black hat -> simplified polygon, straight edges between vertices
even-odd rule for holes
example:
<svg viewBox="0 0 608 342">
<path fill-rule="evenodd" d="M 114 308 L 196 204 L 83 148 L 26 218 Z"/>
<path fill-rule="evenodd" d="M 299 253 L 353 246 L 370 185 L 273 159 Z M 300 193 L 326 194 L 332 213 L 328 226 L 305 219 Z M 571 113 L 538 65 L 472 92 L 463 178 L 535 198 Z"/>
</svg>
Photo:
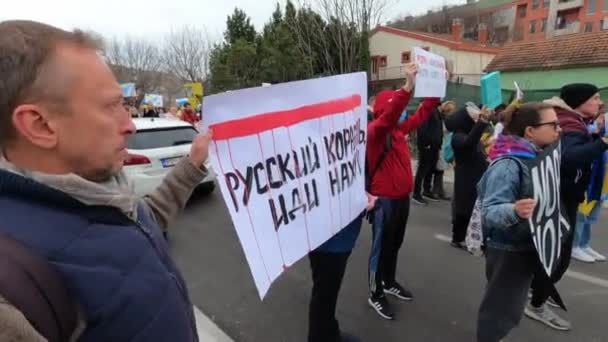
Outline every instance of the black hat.
<svg viewBox="0 0 608 342">
<path fill-rule="evenodd" d="M 566 85 L 561 88 L 561 93 L 560 97 L 573 109 L 577 108 L 586 102 L 596 94 L 600 91 L 595 85 L 582 83 L 572 84 Z"/>
</svg>

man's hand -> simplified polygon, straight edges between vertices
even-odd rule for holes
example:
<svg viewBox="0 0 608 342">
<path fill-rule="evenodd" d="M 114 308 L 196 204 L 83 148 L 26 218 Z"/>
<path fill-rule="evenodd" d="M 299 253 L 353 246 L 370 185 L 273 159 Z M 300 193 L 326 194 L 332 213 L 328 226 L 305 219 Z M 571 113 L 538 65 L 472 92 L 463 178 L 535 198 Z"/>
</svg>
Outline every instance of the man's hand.
<svg viewBox="0 0 608 342">
<path fill-rule="evenodd" d="M 536 201 L 534 199 L 528 198 L 529 199 L 524 199 L 517 201 L 514 205 L 514 209 L 516 213 L 519 217 L 523 219 L 527 219 L 531 217 L 533 213 L 534 209 L 536 205 Z"/>
<path fill-rule="evenodd" d="M 416 64 L 414 63 L 409 63 L 404 66 L 405 71 L 406 84 L 401 88 L 407 92 L 411 93 L 414 88 L 416 80 L 416 76 L 418 69 Z"/>
<path fill-rule="evenodd" d="M 367 204 L 366 208 L 368 211 L 372 210 L 375 206 L 376 200 L 377 202 L 377 197 L 372 195 L 368 193 L 366 193 L 367 197 Z"/>
<path fill-rule="evenodd" d="M 193 140 L 189 158 L 192 164 L 198 167 L 203 166 L 203 163 L 207 160 L 209 153 L 209 145 L 213 136 L 213 132 L 210 128 L 206 134 L 198 134 Z"/>
</svg>

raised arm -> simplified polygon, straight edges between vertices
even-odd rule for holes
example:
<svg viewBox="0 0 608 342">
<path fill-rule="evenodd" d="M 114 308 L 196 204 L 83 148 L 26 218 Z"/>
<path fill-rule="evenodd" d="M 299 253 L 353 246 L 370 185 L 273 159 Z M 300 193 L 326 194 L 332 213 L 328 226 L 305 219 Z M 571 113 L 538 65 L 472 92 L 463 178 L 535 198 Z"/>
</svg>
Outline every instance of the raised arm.
<svg viewBox="0 0 608 342">
<path fill-rule="evenodd" d="M 430 118 L 434 111 L 440 104 L 440 98 L 425 98 L 423 102 L 419 107 L 413 116 L 409 117 L 398 126 L 399 130 L 408 135 L 411 131 L 415 130 L 419 127 Z"/>
</svg>

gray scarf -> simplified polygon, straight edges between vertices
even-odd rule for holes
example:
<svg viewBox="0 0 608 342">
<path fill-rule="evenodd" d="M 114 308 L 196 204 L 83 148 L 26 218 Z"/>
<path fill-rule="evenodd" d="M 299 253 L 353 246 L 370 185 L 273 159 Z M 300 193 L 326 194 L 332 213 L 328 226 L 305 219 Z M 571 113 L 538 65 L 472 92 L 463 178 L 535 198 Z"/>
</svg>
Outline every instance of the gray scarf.
<svg viewBox="0 0 608 342">
<path fill-rule="evenodd" d="M 73 173 L 61 175 L 54 175 L 20 168 L 10 162 L 0 153 L 0 169 L 8 171 L 22 176 L 63 192 L 86 205 L 92 205 L 109 206 L 117 208 L 130 217 L 136 219 L 136 209 L 138 198 L 134 193 L 130 184 L 123 170 L 109 180 L 105 182 L 98 183 L 87 180 Z"/>
</svg>

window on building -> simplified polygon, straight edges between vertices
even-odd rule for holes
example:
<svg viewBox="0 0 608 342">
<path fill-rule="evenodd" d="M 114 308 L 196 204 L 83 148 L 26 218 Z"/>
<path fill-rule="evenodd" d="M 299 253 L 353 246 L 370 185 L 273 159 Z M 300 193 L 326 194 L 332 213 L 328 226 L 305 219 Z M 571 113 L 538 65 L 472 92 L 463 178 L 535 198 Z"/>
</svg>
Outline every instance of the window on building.
<svg viewBox="0 0 608 342">
<path fill-rule="evenodd" d="M 402 53 L 401 62 L 403 64 L 410 63 L 411 59 L 411 52 L 407 51 L 409 52 L 404 52 Z"/>
<path fill-rule="evenodd" d="M 587 9 L 587 13 L 591 15 L 596 13 L 597 4 L 597 0 L 588 0 Z"/>
<path fill-rule="evenodd" d="M 593 30 L 593 23 L 591 22 L 587 22 L 586 24 L 585 22 L 584 32 L 592 32 Z"/>
<path fill-rule="evenodd" d="M 604 20 L 600 20 L 599 30 L 608 30 L 608 22 L 607 22 Z"/>
<path fill-rule="evenodd" d="M 603 3 L 603 12 L 608 12 L 608 0 L 604 0 Z"/>
<path fill-rule="evenodd" d="M 532 0 L 532 8 L 535 9 L 539 8 L 540 2 L 540 0 Z"/>
<path fill-rule="evenodd" d="M 517 16 L 520 18 L 525 18 L 527 13 L 527 6 L 525 5 L 521 6 L 518 6 L 517 9 Z"/>
<path fill-rule="evenodd" d="M 536 33 L 536 21 L 534 20 L 532 21 L 530 21 L 529 33 L 533 34 Z"/>
<path fill-rule="evenodd" d="M 386 67 L 387 65 L 387 56 L 381 56 L 380 59 L 380 67 Z"/>
<path fill-rule="evenodd" d="M 549 8 L 550 6 L 550 0 L 543 0 L 543 3 L 542 4 L 544 8 Z"/>
</svg>

